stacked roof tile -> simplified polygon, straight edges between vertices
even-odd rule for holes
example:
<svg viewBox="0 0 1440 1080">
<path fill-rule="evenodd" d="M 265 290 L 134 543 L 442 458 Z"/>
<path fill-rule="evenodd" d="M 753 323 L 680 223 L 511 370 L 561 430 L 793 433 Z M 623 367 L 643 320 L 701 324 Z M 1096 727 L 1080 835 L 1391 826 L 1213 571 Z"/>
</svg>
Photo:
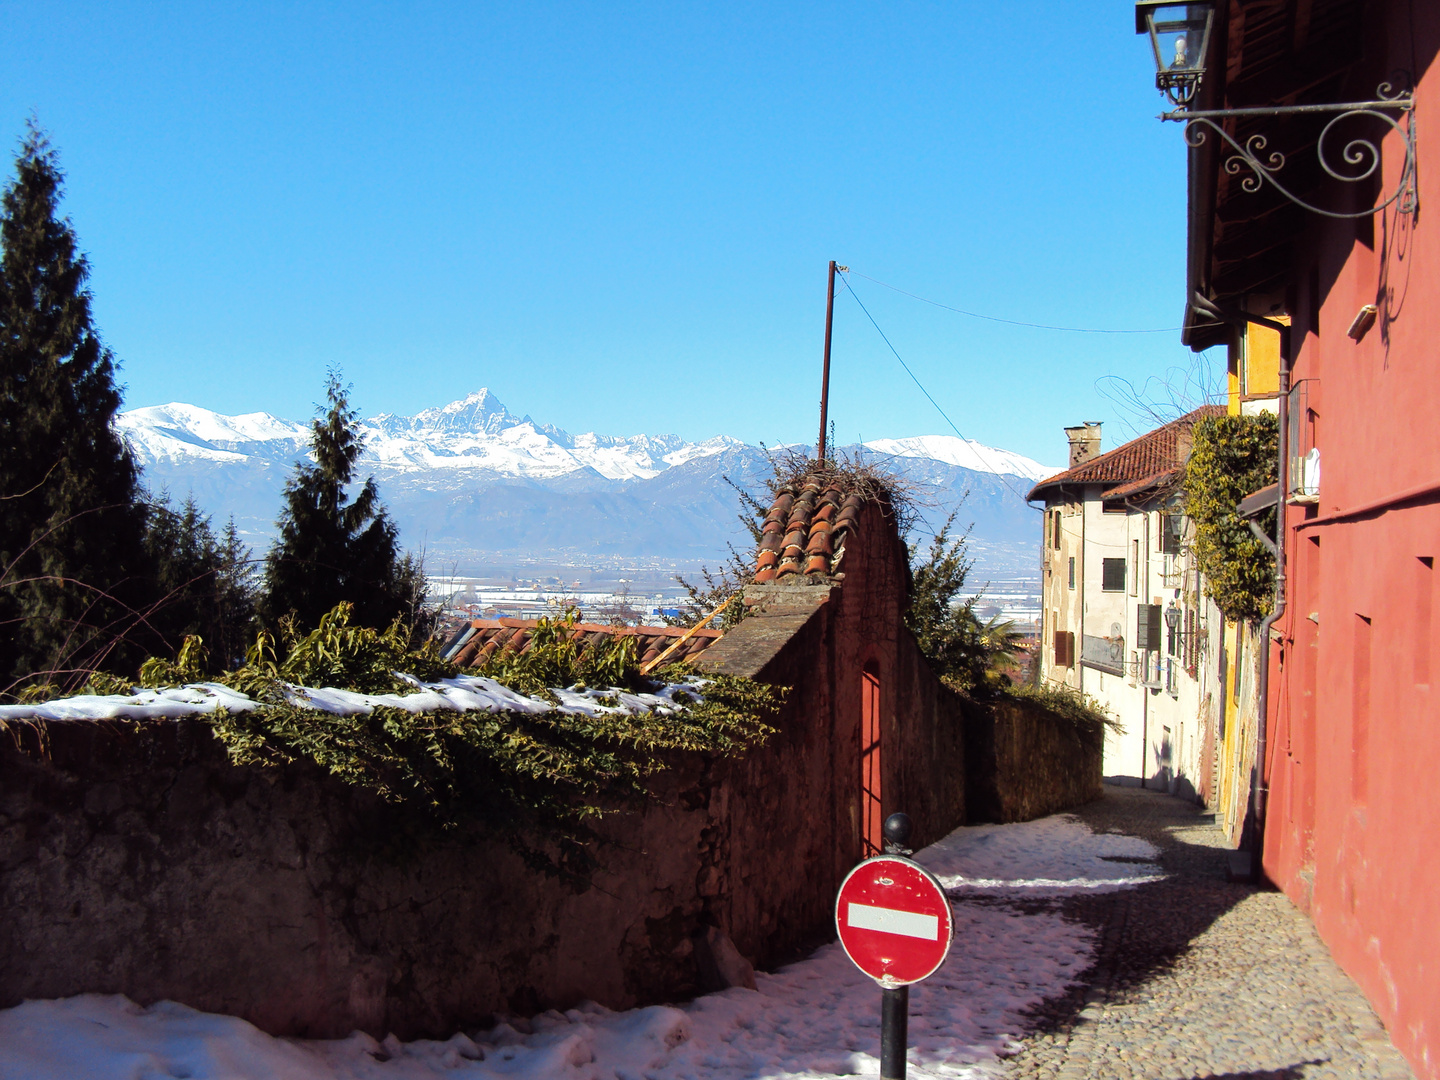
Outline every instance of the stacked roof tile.
<svg viewBox="0 0 1440 1080">
<path fill-rule="evenodd" d="M 522 653 L 531 647 L 536 621 L 506 618 L 494 620 L 474 620 L 450 645 L 447 653 L 452 661 L 463 668 L 480 666 L 500 652 L 508 651 Z M 685 628 L 648 626 L 624 627 L 579 623 L 571 629 L 570 640 L 588 645 L 599 644 L 617 637 L 635 637 L 637 656 L 642 664 L 657 658 L 687 632 Z M 723 634 L 721 630 L 706 628 L 699 630 L 668 659 L 676 662 L 694 658 Z"/>
<path fill-rule="evenodd" d="M 837 486 L 824 484 L 818 479 L 811 478 L 796 486 L 782 489 L 776 496 L 762 527 L 754 583 L 764 583 L 802 575 L 830 576 L 836 572 L 843 556 L 846 539 L 855 530 L 863 497 L 854 493 L 847 495 Z"/>
<path fill-rule="evenodd" d="M 1102 494 L 1103 498 L 1122 498 L 1167 483 L 1181 476 L 1184 464 L 1181 435 L 1187 435 L 1199 419 L 1225 414 L 1225 407 L 1216 405 L 1206 405 L 1121 446 L 1037 483 L 1026 498 L 1030 501 L 1042 499 L 1046 490 L 1063 486 L 1104 484 L 1108 487 Z"/>
</svg>

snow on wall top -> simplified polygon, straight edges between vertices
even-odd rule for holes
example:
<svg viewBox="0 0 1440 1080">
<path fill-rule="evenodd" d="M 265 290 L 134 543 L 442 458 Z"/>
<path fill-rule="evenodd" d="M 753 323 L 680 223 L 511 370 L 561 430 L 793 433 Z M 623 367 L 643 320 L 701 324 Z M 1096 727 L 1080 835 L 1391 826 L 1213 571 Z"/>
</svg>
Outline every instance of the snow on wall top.
<svg viewBox="0 0 1440 1080">
<path fill-rule="evenodd" d="M 483 676 L 460 676 L 427 684 L 407 674 L 396 674 L 414 688 L 410 693 L 366 694 L 334 688 L 314 688 L 282 684 L 289 704 L 337 715 L 368 715 L 380 707 L 396 708 L 415 714 L 445 711 L 515 712 L 533 714 L 552 712 L 593 717 L 607 715 L 676 714 L 684 705 L 677 695 L 698 699 L 706 680 L 698 679 L 668 685 L 653 693 L 632 693 L 615 688 L 553 689 L 558 704 L 519 693 Z M 158 720 L 210 714 L 222 708 L 231 712 L 252 712 L 264 704 L 220 683 L 198 683 L 156 690 L 138 688 L 129 695 L 78 695 L 43 703 L 0 706 L 0 720 Z"/>
</svg>

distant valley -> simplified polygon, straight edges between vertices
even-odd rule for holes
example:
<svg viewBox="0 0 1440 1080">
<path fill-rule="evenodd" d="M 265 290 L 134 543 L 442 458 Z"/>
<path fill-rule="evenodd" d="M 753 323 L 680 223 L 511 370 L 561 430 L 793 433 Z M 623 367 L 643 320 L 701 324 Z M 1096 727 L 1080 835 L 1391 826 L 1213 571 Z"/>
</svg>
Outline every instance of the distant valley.
<svg viewBox="0 0 1440 1080">
<path fill-rule="evenodd" d="M 365 443 L 360 476 L 373 475 L 408 549 L 424 550 L 430 571 L 521 580 L 551 574 L 566 581 L 625 580 L 625 572 L 657 579 L 724 561 L 728 544 L 746 541 L 733 484 L 761 496 L 772 470 L 765 450 L 722 435 L 697 443 L 671 435 L 575 435 L 512 413 L 492 394 L 482 389 L 461 400 L 408 417 L 381 415 L 361 422 Z M 126 411 L 116 422 L 144 468 L 146 484 L 180 501 L 190 494 L 218 524 L 230 517 L 259 555 L 269 546 L 285 480 L 308 449 L 309 425 L 258 413 L 230 417 L 179 403 Z M 1022 499 L 1032 482 L 1058 471 L 1010 452 L 949 436 L 927 436 L 844 448 L 894 470 L 918 497 L 917 537 L 923 541 L 955 510 L 960 528 L 972 524 L 973 581 L 1034 578 L 1038 568 L 1038 516 Z"/>
</svg>

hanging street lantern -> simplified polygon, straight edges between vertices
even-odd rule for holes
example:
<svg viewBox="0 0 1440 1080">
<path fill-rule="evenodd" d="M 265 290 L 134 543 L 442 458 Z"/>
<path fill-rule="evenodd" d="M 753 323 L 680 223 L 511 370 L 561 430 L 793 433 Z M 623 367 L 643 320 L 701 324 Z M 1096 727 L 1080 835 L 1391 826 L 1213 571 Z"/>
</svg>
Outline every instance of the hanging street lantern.
<svg viewBox="0 0 1440 1080">
<path fill-rule="evenodd" d="M 1137 35 L 1149 32 L 1157 70 L 1156 85 L 1177 106 L 1186 105 L 1193 98 L 1203 75 L 1215 5 L 1211 0 L 1178 4 L 1172 0 L 1138 0 L 1135 11 Z"/>
<path fill-rule="evenodd" d="M 1176 107 L 1159 115 L 1160 120 L 1184 123 L 1186 142 L 1191 148 L 1201 146 L 1212 134 L 1220 138 L 1226 173 L 1240 176 L 1240 188 L 1255 193 L 1267 185 L 1303 210 L 1336 219 L 1366 219 L 1394 205 L 1400 214 L 1414 214 L 1418 207 L 1417 164 L 1413 90 L 1387 82 L 1379 85 L 1374 100 L 1277 106 L 1268 105 L 1202 110 L 1190 107 L 1205 72 L 1216 6 L 1215 0 L 1137 0 L 1135 7 L 1136 34 L 1149 34 L 1156 68 L 1156 86 Z M 1381 161 L 1380 138 L 1358 134 L 1343 140 L 1332 136 L 1338 125 L 1360 119 L 1380 126 L 1380 137 L 1392 132 L 1398 136 L 1404 149 L 1396 188 L 1362 210 L 1336 209 L 1314 205 L 1284 184 L 1279 175 L 1287 160 L 1283 153 L 1269 149 L 1266 133 L 1252 133 L 1240 139 L 1225 123 L 1242 118 L 1280 118 L 1302 115 L 1329 118 L 1312 141 L 1319 165 L 1333 181 L 1362 184 L 1378 173 Z"/>
</svg>

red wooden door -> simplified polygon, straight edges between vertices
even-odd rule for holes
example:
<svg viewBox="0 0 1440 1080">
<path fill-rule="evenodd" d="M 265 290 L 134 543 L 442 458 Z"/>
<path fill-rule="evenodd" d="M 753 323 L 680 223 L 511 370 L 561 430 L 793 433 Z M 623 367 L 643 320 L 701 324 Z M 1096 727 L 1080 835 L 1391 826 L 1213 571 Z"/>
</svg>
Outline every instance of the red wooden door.
<svg viewBox="0 0 1440 1080">
<path fill-rule="evenodd" d="M 880 684 L 878 671 L 874 665 L 867 665 L 862 674 L 861 751 L 861 832 L 864 858 L 883 853 L 883 837 L 880 702 Z"/>
</svg>

